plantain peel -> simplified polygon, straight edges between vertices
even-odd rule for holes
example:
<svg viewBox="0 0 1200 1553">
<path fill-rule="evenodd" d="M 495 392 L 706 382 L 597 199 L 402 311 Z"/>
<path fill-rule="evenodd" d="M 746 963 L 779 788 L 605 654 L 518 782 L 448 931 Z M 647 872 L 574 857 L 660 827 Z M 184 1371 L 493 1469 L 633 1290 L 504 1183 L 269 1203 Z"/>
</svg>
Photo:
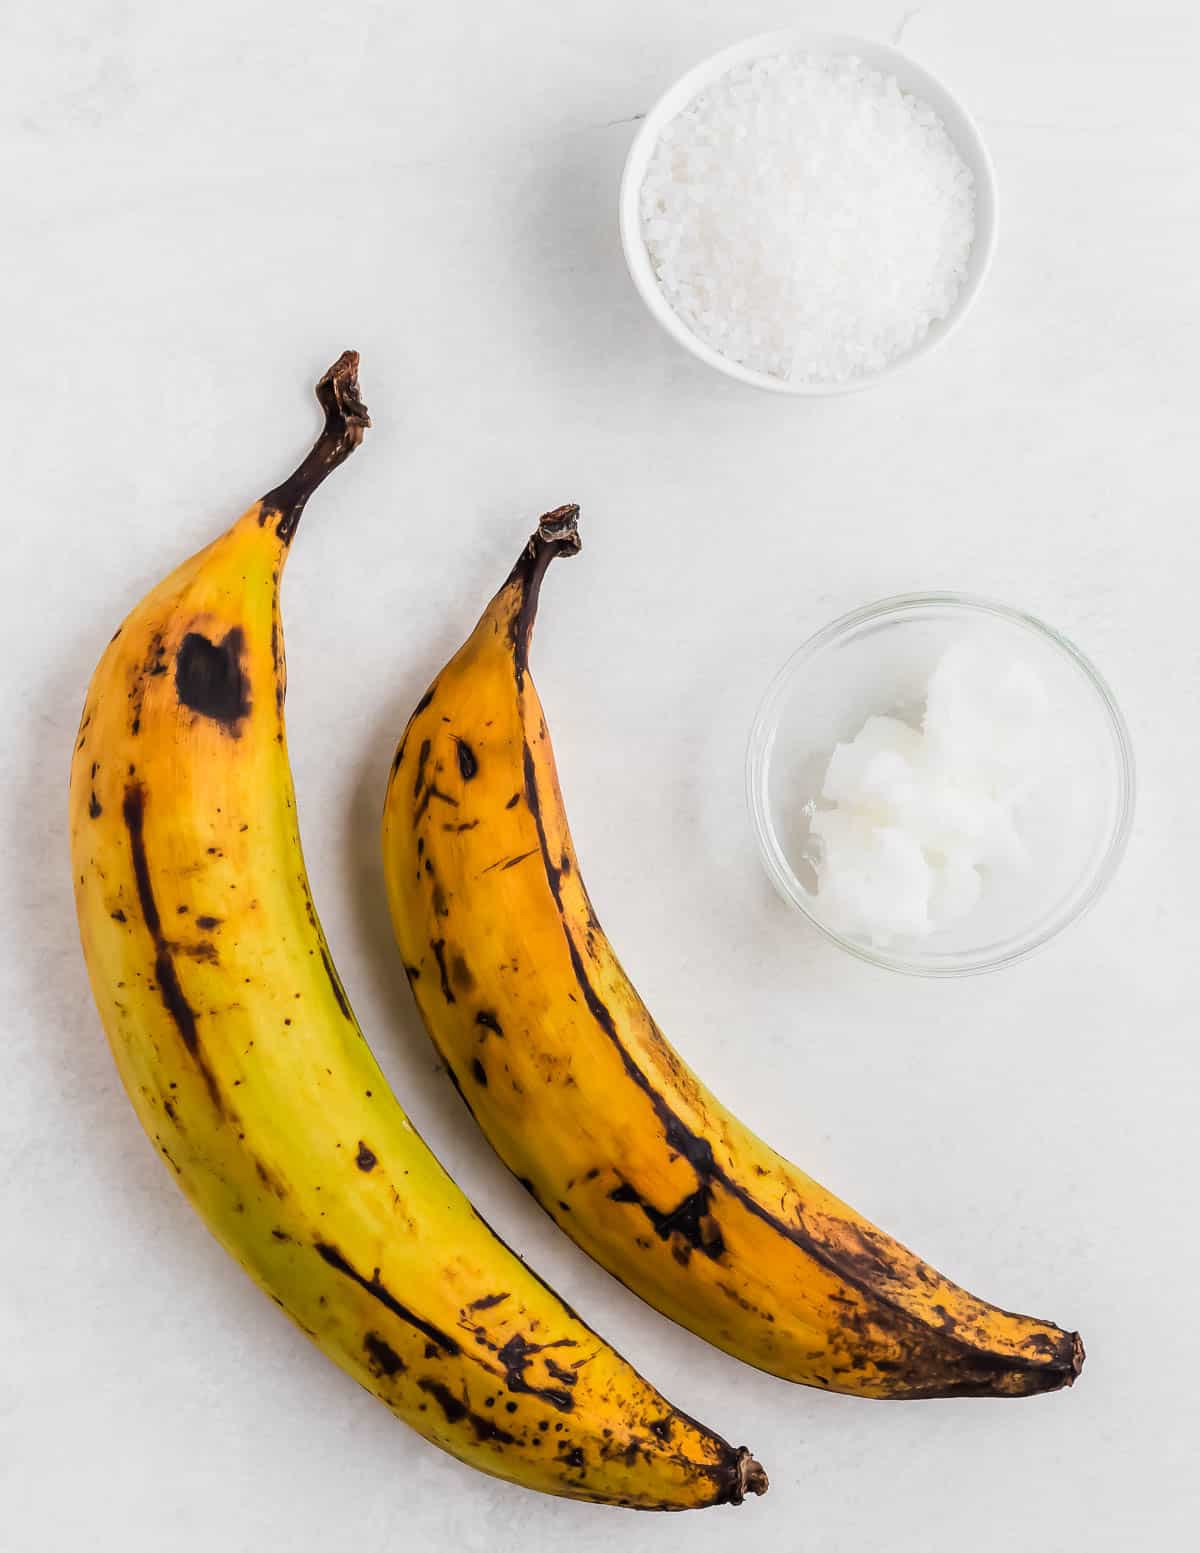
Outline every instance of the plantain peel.
<svg viewBox="0 0 1200 1553">
<path fill-rule="evenodd" d="M 471 1112 L 499 1155 L 558 1225 L 605 1268 L 664 1314 L 726 1351 L 774 1375 L 829 1390 L 875 1398 L 1030 1395 L 1072 1385 L 1084 1358 L 1078 1334 L 985 1303 L 953 1284 L 758 1139 L 711 1094 L 668 1043 L 623 971 L 591 905 L 572 842 L 543 711 L 528 667 L 529 644 L 542 580 L 553 558 L 578 551 L 577 508 L 569 505 L 546 515 L 476 627 L 421 700 L 399 743 L 387 792 L 383 830 L 385 870 L 395 935 L 422 1018 Z"/>
<path fill-rule="evenodd" d="M 284 727 L 285 660 L 278 602 L 280 576 L 306 500 L 359 443 L 369 420 L 358 394 L 356 354 L 345 353 L 317 387 L 326 426 L 296 472 L 145 596 L 105 649 L 88 692 L 71 768 L 70 821 L 77 912 L 93 991 L 124 1086 L 154 1147 L 210 1230 L 253 1279 L 329 1357 L 428 1440 L 486 1473 L 551 1494 L 655 1510 L 735 1502 L 767 1487 L 758 1462 L 670 1405 L 496 1237 L 428 1151 L 389 1089 L 356 1022 L 318 920 L 303 861 Z"/>
</svg>

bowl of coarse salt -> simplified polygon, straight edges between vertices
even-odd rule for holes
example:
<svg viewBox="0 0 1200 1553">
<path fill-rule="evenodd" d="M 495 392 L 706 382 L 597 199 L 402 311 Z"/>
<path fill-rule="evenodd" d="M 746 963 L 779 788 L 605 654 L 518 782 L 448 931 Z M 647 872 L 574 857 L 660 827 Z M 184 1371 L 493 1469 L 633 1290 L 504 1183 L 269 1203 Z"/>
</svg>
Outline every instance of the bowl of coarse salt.
<svg viewBox="0 0 1200 1553">
<path fill-rule="evenodd" d="M 631 278 L 655 320 L 693 355 L 736 380 L 794 396 L 846 393 L 874 384 L 936 346 L 959 324 L 982 286 L 993 254 L 997 222 L 995 176 L 983 140 L 965 109 L 940 80 L 890 45 L 847 35 L 791 29 L 754 37 L 712 56 L 678 80 L 646 115 L 627 157 L 620 193 L 620 234 Z"/>
<path fill-rule="evenodd" d="M 794 654 L 768 690 L 751 735 L 746 765 L 752 826 L 768 875 L 783 898 L 844 949 L 884 967 L 917 975 L 956 976 L 995 969 L 1031 954 L 1084 914 L 1111 881 L 1125 849 L 1134 809 L 1134 767 L 1128 732 L 1109 688 L 1084 653 L 1041 621 L 997 603 L 956 593 L 896 597 L 859 610 L 827 626 Z"/>
</svg>

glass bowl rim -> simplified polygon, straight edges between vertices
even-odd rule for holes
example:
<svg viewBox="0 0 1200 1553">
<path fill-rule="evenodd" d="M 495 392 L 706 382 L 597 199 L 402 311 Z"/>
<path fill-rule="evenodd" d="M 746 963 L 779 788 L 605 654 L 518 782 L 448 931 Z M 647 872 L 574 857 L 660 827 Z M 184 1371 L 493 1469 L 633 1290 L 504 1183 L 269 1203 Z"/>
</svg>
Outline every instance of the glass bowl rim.
<svg viewBox="0 0 1200 1553">
<path fill-rule="evenodd" d="M 1087 914 L 1108 886 L 1126 850 L 1136 803 L 1136 769 L 1128 727 L 1109 685 L 1089 658 L 1070 639 L 1035 616 L 981 595 L 945 590 L 896 595 L 857 608 L 829 622 L 793 651 L 770 681 L 752 724 L 746 755 L 747 800 L 755 839 L 767 875 L 784 900 L 800 913 L 825 937 L 862 961 L 904 974 L 928 978 L 957 977 L 987 973 L 1029 957 Z M 1007 951 L 950 964 L 925 963 L 853 940 L 822 922 L 806 903 L 805 892 L 785 854 L 770 816 L 767 783 L 782 698 L 797 674 L 824 649 L 865 623 L 930 607 L 960 609 L 966 614 L 984 614 L 1036 633 L 1071 659 L 1098 696 L 1107 717 L 1116 748 L 1118 768 L 1118 809 L 1105 850 L 1081 895 L 1051 919 L 1040 932 L 1020 938 Z"/>
</svg>

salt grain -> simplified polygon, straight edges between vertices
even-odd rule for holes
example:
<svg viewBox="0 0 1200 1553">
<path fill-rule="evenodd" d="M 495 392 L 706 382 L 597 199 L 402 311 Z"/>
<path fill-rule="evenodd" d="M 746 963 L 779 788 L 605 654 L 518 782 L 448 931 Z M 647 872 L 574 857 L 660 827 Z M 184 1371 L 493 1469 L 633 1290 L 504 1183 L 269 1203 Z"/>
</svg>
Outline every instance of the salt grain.
<svg viewBox="0 0 1200 1553">
<path fill-rule="evenodd" d="M 695 334 L 718 352 L 753 371 L 792 381 L 832 384 L 871 374 L 914 349 L 935 321 L 947 317 L 963 284 L 974 231 L 973 176 L 933 110 L 855 56 L 772 55 L 739 64 L 710 85 L 662 130 L 639 193 L 643 237 L 665 297 Z"/>
</svg>

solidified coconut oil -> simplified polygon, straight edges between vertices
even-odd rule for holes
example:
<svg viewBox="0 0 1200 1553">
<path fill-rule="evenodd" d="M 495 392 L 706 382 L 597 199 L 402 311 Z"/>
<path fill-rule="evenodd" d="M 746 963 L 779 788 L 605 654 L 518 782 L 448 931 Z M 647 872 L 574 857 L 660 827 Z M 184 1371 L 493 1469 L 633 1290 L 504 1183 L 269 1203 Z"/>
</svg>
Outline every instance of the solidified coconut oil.
<svg viewBox="0 0 1200 1553">
<path fill-rule="evenodd" d="M 1009 653 L 991 637 L 964 636 L 945 651 L 927 683 L 923 712 L 911 722 L 894 715 L 869 716 L 854 738 L 833 748 L 809 821 L 820 914 L 835 929 L 883 947 L 895 940 L 925 938 L 972 914 L 990 888 L 1036 866 L 1020 822 L 1021 812 L 1057 765 L 1056 716 L 1044 683 L 1032 664 Z"/>
</svg>

